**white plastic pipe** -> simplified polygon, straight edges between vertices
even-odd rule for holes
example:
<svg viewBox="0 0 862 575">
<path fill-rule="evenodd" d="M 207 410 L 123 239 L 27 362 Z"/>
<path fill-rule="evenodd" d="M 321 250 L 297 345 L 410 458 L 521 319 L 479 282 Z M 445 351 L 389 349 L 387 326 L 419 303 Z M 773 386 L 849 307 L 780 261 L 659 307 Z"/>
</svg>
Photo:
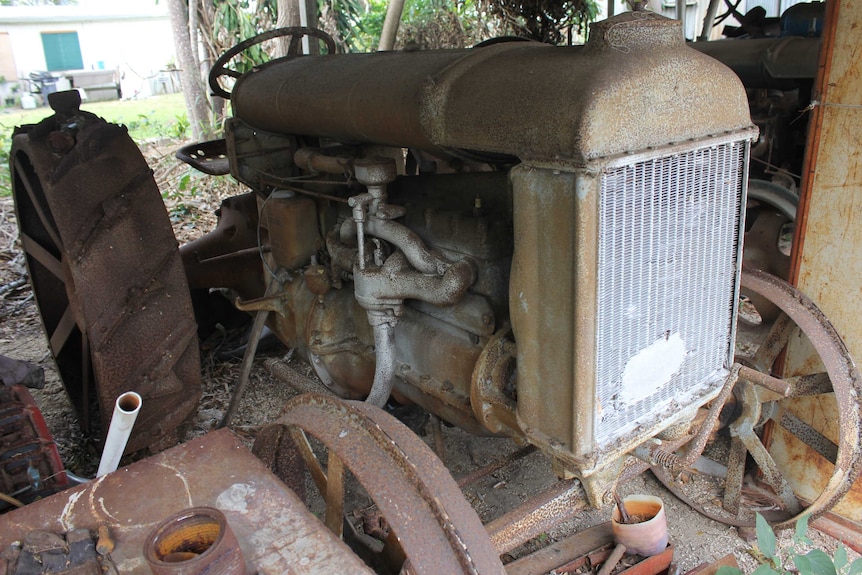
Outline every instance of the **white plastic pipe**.
<svg viewBox="0 0 862 575">
<path fill-rule="evenodd" d="M 123 454 L 134 424 L 142 404 L 142 398 L 138 393 L 130 391 L 124 393 L 117 398 L 114 410 L 96 477 L 115 471 Z"/>
</svg>

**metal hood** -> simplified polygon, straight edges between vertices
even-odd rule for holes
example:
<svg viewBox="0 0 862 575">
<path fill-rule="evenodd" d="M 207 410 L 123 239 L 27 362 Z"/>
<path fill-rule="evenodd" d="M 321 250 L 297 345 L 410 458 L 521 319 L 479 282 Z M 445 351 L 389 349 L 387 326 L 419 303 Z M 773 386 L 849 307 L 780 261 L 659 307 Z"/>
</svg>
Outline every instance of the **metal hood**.
<svg viewBox="0 0 862 575">
<path fill-rule="evenodd" d="M 631 12 L 591 25 L 590 41 L 585 46 L 559 47 L 529 42 L 505 43 L 463 50 L 396 52 L 299 57 L 266 64 L 240 78 L 232 94 L 234 115 L 257 128 L 271 132 L 327 137 L 346 142 L 358 142 L 427 149 L 460 149 L 507 154 L 526 161 L 583 164 L 593 159 L 685 141 L 751 126 L 745 92 L 736 75 L 724 65 L 684 45 L 680 23 L 649 12 Z"/>
</svg>

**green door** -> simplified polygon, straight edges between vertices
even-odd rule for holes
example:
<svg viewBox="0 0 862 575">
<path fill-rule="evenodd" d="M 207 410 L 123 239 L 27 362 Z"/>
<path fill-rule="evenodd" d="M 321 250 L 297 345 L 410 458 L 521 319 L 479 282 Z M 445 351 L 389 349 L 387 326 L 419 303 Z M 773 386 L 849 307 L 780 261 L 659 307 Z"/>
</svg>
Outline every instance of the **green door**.
<svg viewBox="0 0 862 575">
<path fill-rule="evenodd" d="M 50 33 L 42 33 L 41 36 L 48 71 L 77 70 L 83 69 L 83 62 L 77 32 L 54 32 Z"/>
</svg>

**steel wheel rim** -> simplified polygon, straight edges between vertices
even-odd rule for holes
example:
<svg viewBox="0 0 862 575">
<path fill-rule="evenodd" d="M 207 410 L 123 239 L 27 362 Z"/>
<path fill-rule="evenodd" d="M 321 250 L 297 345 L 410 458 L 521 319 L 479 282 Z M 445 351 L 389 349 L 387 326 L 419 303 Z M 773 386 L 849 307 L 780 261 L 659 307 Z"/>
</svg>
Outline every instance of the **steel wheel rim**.
<svg viewBox="0 0 862 575">
<path fill-rule="evenodd" d="M 843 342 L 829 321 L 810 299 L 782 280 L 758 270 L 744 270 L 742 274 L 742 286 L 775 302 L 792 322 L 806 335 L 826 368 L 838 408 L 839 418 L 839 434 L 833 471 L 824 490 L 797 513 L 775 515 L 763 514 L 774 526 L 791 527 L 803 515 L 809 515 L 812 519 L 830 510 L 849 490 L 862 469 L 862 416 L 858 407 L 859 397 L 862 397 L 862 378 Z M 735 519 L 723 513 L 709 511 L 688 495 L 666 468 L 654 467 L 653 471 L 657 478 L 677 496 L 705 516 L 724 523 L 739 526 L 754 526 L 753 520 Z M 751 361 L 751 365 L 763 371 L 772 367 L 786 345 L 793 332 L 778 333 L 774 325 L 767 338 L 776 336 L 771 345 L 762 345 Z M 812 385 L 808 390 L 800 383 L 790 398 L 821 394 L 823 390 Z M 743 396 L 752 384 L 743 381 Z M 746 448 L 745 455 L 751 454 Z"/>
<path fill-rule="evenodd" d="M 330 462 L 335 455 L 336 465 L 350 470 L 378 507 L 389 524 L 413 573 L 503 573 L 503 567 L 486 531 L 445 467 L 427 446 L 409 429 L 383 410 L 365 403 L 312 394 L 304 394 L 288 402 L 283 415 L 274 425 L 286 427 L 294 437 L 314 479 L 322 493 L 331 489 L 331 462 L 324 471 L 314 455 L 309 453 L 302 445 L 306 437 L 313 437 L 327 448 Z M 325 522 L 339 536 L 343 509 L 325 496 L 327 507 Z"/>
</svg>

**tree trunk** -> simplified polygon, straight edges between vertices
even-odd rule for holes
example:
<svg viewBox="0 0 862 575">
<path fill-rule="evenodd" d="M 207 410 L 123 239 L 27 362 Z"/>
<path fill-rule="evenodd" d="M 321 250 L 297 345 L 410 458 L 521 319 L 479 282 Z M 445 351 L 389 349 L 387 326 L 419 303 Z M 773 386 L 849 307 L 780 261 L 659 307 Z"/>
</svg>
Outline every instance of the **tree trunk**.
<svg viewBox="0 0 862 575">
<path fill-rule="evenodd" d="M 215 40 L 212 36 L 213 24 L 216 12 L 214 0 L 199 0 L 201 16 L 198 20 L 198 37 L 204 42 L 205 60 L 201 64 L 200 70 L 203 77 L 208 77 L 213 64 L 222 53 L 215 45 Z M 216 125 L 221 126 L 225 118 L 226 99 L 211 93 L 210 104 L 212 108 L 212 116 Z M 209 87 L 205 85 L 203 90 L 208 91 Z"/>
<path fill-rule="evenodd" d="M 169 11 L 181 81 L 187 111 L 194 138 L 198 141 L 211 139 L 213 135 L 209 104 L 204 90 L 199 71 L 196 67 L 189 31 L 188 6 L 184 0 L 168 0 Z"/>
<path fill-rule="evenodd" d="M 285 27 L 300 26 L 300 12 L 298 0 L 278 0 L 277 7 L 278 12 L 276 25 L 278 28 Z"/>
<path fill-rule="evenodd" d="M 289 27 L 296 27 L 304 25 L 313 28 L 320 28 L 316 0 L 278 0 L 277 7 L 277 17 L 276 28 Z M 303 47 L 308 47 L 310 53 L 314 54 L 319 53 L 319 44 L 317 40 L 308 39 Z M 282 37 L 279 42 L 280 56 L 286 55 L 289 43 L 289 37 Z M 302 22 L 302 15 L 305 11 L 306 18 L 306 22 Z"/>
<path fill-rule="evenodd" d="M 276 28 L 293 27 L 301 26 L 299 3 L 295 0 L 278 0 L 277 7 L 277 13 Z M 289 45 L 289 38 L 285 37 L 278 38 L 278 52 L 275 57 L 282 57 L 287 54 Z"/>
<path fill-rule="evenodd" d="M 378 47 L 378 51 L 390 51 L 394 49 L 396 37 L 403 11 L 405 0 L 389 0 L 379 43 Z"/>
</svg>

